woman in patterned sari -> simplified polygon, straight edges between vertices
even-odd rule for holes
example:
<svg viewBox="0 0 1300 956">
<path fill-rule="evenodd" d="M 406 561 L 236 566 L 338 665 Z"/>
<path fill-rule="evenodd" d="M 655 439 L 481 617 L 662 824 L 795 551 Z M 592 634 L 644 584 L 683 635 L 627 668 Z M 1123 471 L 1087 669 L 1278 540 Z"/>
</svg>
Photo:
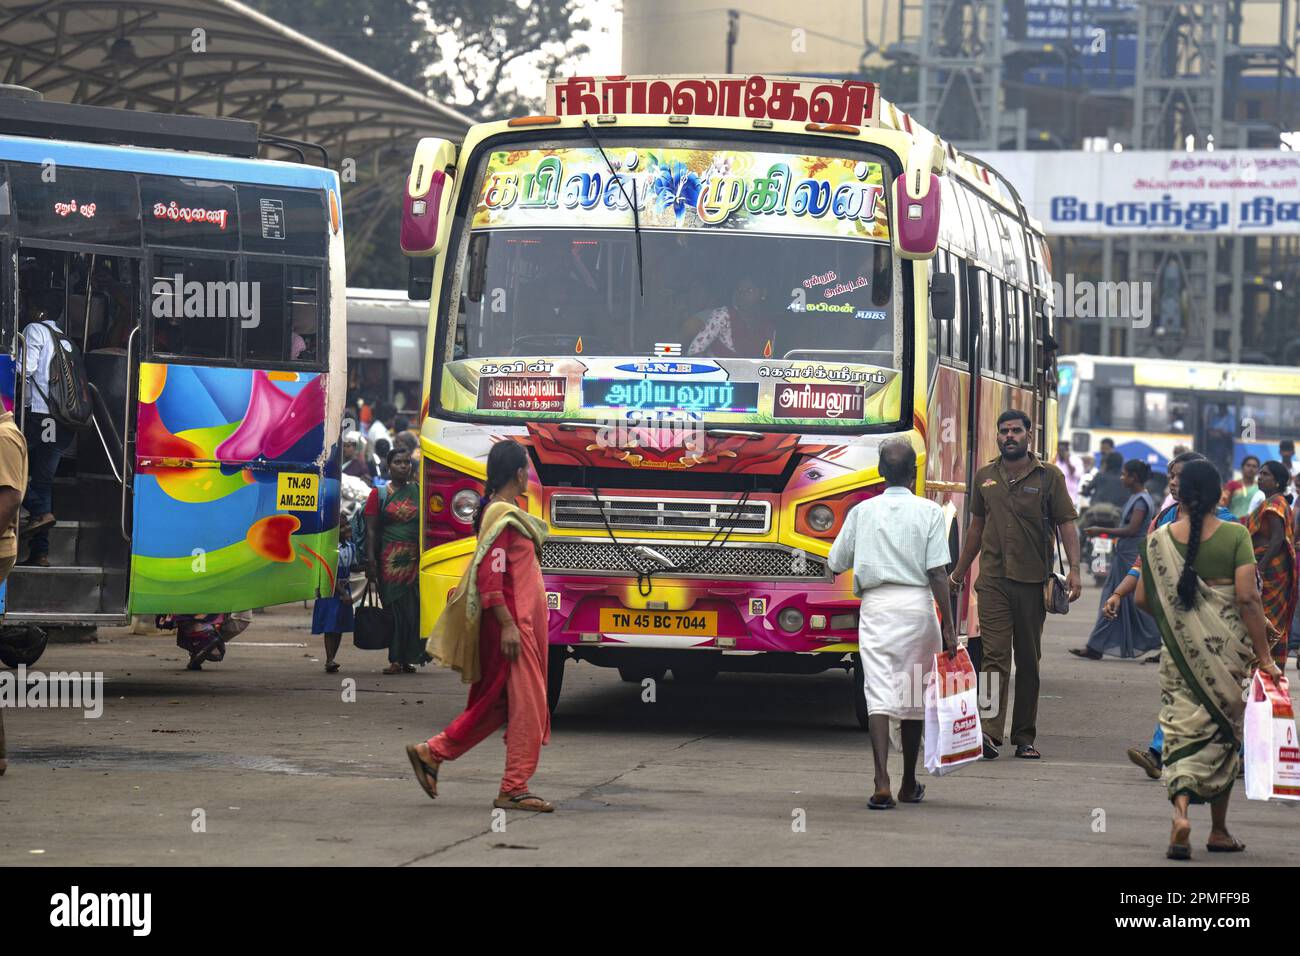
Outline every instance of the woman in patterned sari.
<svg viewBox="0 0 1300 956">
<path fill-rule="evenodd" d="M 1264 502 L 1245 519 L 1244 523 L 1251 536 L 1257 565 L 1261 579 L 1264 613 L 1269 625 L 1269 641 L 1273 648 L 1274 661 L 1285 668 L 1290 627 L 1296 604 L 1296 552 L 1289 533 L 1292 523 L 1292 512 L 1284 495 L 1291 476 L 1280 462 L 1268 461 L 1261 466 L 1257 479 L 1258 487 L 1265 497 Z"/>
<path fill-rule="evenodd" d="M 389 650 L 389 666 L 383 670 L 383 674 L 414 673 L 416 664 L 427 661 L 419 627 L 418 561 L 419 505 L 418 485 L 412 481 L 413 462 L 409 452 L 394 448 L 388 453 L 389 484 L 372 491 L 364 511 L 367 528 L 366 579 L 377 583 L 382 604 L 394 616 L 394 631 Z"/>
<path fill-rule="evenodd" d="M 1220 520 L 1215 513 L 1221 492 L 1219 473 L 1208 461 L 1189 461 L 1180 472 L 1178 517 L 1149 535 L 1143 547 L 1143 564 L 1136 602 L 1155 619 L 1163 641 L 1160 670 L 1164 778 L 1174 813 L 1167 858 L 1181 860 L 1191 859 L 1189 803 L 1210 803 L 1212 826 L 1206 847 L 1209 852 L 1239 852 L 1246 847 L 1227 831 L 1226 816 L 1231 791 L 1239 772 L 1244 710 L 1242 687 L 1254 666 L 1276 677 L 1281 674 L 1270 656 L 1250 537 L 1243 525 Z"/>
</svg>

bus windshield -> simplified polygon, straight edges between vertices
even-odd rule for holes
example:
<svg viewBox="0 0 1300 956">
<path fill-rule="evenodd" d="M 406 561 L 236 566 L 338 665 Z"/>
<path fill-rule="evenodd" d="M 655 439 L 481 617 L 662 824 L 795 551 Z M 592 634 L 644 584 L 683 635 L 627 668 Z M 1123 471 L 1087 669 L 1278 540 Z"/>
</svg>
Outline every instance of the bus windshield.
<svg viewBox="0 0 1300 956">
<path fill-rule="evenodd" d="M 443 329 L 442 409 L 453 414 L 541 418 L 661 417 L 685 414 L 719 422 L 850 427 L 897 422 L 900 412 L 903 335 L 893 273 L 881 163 L 856 156 L 815 157 L 700 144 L 685 148 L 649 147 L 620 140 L 617 145 L 497 151 L 483 159 L 467 232 L 462 237 L 449 301 L 461 304 L 453 338 L 450 323 Z M 639 233 L 628 201 L 637 206 Z"/>
</svg>

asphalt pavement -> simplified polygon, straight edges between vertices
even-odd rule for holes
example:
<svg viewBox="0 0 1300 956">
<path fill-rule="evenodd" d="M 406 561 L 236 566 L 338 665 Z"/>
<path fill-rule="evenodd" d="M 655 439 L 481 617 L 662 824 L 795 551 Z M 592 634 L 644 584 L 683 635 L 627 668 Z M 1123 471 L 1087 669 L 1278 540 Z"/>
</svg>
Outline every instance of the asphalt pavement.
<svg viewBox="0 0 1300 956">
<path fill-rule="evenodd" d="M 722 675 L 709 686 L 660 681 L 650 703 L 640 685 L 623 683 L 615 671 L 572 662 L 533 790 L 559 804 L 554 815 L 492 812 L 504 756 L 500 733 L 441 772 L 440 798 L 431 802 L 414 781 L 402 745 L 426 738 L 458 713 L 466 693 L 455 674 L 426 668 L 414 675 L 381 676 L 385 654 L 343 647 L 340 674 L 323 673 L 320 638 L 310 635 L 310 610 L 298 604 L 259 614 L 221 662 L 191 673 L 171 637 L 103 630 L 97 643 L 51 645 L 35 670 L 103 673 L 103 715 L 90 719 L 74 708 L 5 710 L 11 764 L 0 785 L 0 865 L 519 865 L 756 864 L 1041 866 L 1058 864 L 1164 866 L 1170 814 L 1164 788 L 1127 761 L 1125 748 L 1148 740 L 1158 704 L 1157 667 L 1130 661 L 1083 661 L 1066 653 L 1087 639 L 1099 592 L 1089 589 L 1067 618 L 1050 617 L 1044 640 L 1037 762 L 1002 755 L 941 778 L 928 778 L 924 803 L 869 812 L 871 747 L 854 719 L 848 674 L 837 670 L 816 676 Z M 1193 808 L 1193 866 L 1293 865 L 1300 856 L 1300 810 L 1289 804 L 1248 801 L 1239 782 L 1229 815 L 1230 828 L 1249 848 L 1242 855 L 1207 855 L 1208 809 Z M 890 757 L 897 788 L 899 756 Z"/>
</svg>

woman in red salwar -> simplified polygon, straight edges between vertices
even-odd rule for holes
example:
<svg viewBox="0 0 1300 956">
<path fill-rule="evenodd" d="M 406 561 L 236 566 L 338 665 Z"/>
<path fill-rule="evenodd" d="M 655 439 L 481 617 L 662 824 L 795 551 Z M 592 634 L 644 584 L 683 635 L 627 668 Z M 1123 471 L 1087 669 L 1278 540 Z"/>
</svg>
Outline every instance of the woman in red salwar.
<svg viewBox="0 0 1300 956">
<path fill-rule="evenodd" d="M 551 813 L 555 806 L 528 791 L 528 783 L 538 764 L 541 746 L 549 741 L 550 722 L 547 701 L 548 613 L 538 555 L 546 533 L 546 524 L 514 505 L 527 490 L 528 460 L 523 446 L 508 440 L 497 443 L 488 454 L 486 485 L 475 526 L 479 542 L 469 571 L 458 593 L 468 590 L 468 604 L 449 603 L 449 612 L 463 616 L 461 608 L 468 607 L 468 620 L 478 617 L 477 652 L 478 679 L 471 684 L 467 708 L 436 737 L 406 748 L 420 785 L 431 798 L 436 798 L 439 767 L 444 761 L 455 760 L 506 723 L 506 769 L 493 807 Z"/>
</svg>

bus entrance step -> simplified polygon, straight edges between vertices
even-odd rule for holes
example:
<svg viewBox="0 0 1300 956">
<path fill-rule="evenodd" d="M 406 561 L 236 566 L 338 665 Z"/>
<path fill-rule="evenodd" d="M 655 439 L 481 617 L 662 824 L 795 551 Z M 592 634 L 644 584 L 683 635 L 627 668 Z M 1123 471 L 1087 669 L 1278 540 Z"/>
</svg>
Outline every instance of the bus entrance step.
<svg viewBox="0 0 1300 956">
<path fill-rule="evenodd" d="M 105 523 L 58 520 L 49 530 L 48 539 L 49 545 L 48 556 L 52 565 L 63 567 L 74 566 L 93 566 L 102 565 L 115 568 L 125 568 L 129 562 L 129 548 L 117 526 Z M 25 548 L 20 545 L 20 561 L 25 555 Z"/>
<path fill-rule="evenodd" d="M 52 566 L 48 568 L 16 566 L 8 577 L 5 622 L 11 624 L 23 622 L 23 614 L 27 612 L 45 614 L 55 613 L 71 615 L 84 614 L 121 613 L 125 610 L 126 576 L 124 572 L 98 567 L 76 566 Z"/>
</svg>

